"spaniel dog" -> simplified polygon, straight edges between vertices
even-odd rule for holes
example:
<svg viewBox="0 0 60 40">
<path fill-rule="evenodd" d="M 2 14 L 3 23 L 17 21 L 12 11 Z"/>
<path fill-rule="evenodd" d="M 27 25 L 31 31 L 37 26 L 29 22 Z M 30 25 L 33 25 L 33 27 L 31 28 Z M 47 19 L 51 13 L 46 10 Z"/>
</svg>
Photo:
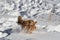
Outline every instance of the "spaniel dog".
<svg viewBox="0 0 60 40">
<path fill-rule="evenodd" d="M 34 25 L 38 22 L 34 22 L 33 20 L 23 20 L 21 16 L 18 16 L 18 24 L 21 25 L 22 25 L 22 30 L 23 30 L 27 33 L 32 33 L 35 29 L 36 31 L 36 26 Z"/>
</svg>

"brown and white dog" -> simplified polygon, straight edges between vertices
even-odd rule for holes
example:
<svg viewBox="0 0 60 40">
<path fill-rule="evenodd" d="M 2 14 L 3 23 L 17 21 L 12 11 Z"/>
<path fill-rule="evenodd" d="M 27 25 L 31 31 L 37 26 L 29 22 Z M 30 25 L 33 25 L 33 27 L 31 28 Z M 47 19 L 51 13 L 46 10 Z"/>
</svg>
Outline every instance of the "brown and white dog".
<svg viewBox="0 0 60 40">
<path fill-rule="evenodd" d="M 18 16 L 18 24 L 21 25 L 22 25 L 22 31 L 23 29 L 26 33 L 32 33 L 32 31 L 36 30 L 36 26 L 34 25 L 38 22 L 34 22 L 33 20 L 23 20 L 21 16 Z M 24 30 L 24 29 L 25 29 L 26 30 Z"/>
</svg>

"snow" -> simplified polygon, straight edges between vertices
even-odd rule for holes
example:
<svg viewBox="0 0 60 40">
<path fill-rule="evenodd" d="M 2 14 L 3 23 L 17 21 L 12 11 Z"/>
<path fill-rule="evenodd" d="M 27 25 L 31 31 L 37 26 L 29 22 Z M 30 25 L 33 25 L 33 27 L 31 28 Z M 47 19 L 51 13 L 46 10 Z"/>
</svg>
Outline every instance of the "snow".
<svg viewBox="0 0 60 40">
<path fill-rule="evenodd" d="M 9 38 L 11 40 L 60 40 L 59 36 L 60 38 L 60 33 L 51 32 L 47 33 L 43 32 L 38 32 L 40 33 L 29 34 L 25 34 L 21 33 L 12 34 L 6 38 Z"/>
<path fill-rule="evenodd" d="M 0 38 L 5 37 L 9 34 L 0 32 Z"/>
<path fill-rule="evenodd" d="M 59 34 L 60 30 L 60 0 L 0 0 L 0 32 L 1 30 L 0 35 L 0 40 L 59 40 L 60 38 L 59 39 L 60 35 L 60 32 Z M 19 25 L 17 24 L 17 20 L 18 16 L 22 16 L 24 20 L 25 19 L 31 19 L 35 21 L 37 21 L 36 27 L 37 27 L 36 31 L 35 31 L 31 34 L 27 34 L 21 31 L 21 25 Z M 3 32 L 8 29 L 12 29 L 12 32 L 9 36 L 7 32 Z"/>
<path fill-rule="evenodd" d="M 60 32 L 60 25 L 58 25 L 55 29 L 55 31 Z"/>
</svg>

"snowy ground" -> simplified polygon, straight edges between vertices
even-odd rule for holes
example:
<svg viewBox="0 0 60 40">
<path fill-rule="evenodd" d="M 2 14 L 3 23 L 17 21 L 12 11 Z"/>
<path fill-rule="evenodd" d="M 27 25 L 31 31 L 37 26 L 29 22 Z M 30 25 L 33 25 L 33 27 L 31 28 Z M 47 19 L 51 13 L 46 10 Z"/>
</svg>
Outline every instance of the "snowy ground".
<svg viewBox="0 0 60 40">
<path fill-rule="evenodd" d="M 17 34 L 12 34 L 6 38 L 9 38 L 11 40 L 60 40 L 60 33 L 48 32 L 50 33 L 38 32 L 40 33 L 35 33 L 30 35 L 28 34 L 18 33 L 20 34 L 15 33 Z"/>
<path fill-rule="evenodd" d="M 60 30 L 60 0 L 0 0 L 0 40 L 59 40 L 60 38 L 59 39 L 60 36 L 60 32 L 59 34 Z M 36 24 L 37 30 L 31 34 L 27 34 L 20 31 L 21 28 L 20 27 L 16 22 L 17 22 L 17 18 L 19 15 L 23 17 L 25 19 L 31 19 L 36 21 L 39 23 Z M 51 13 L 51 18 L 49 22 L 49 16 Z"/>
<path fill-rule="evenodd" d="M 20 33 L 13 33 L 9 36 L 4 38 L 2 38 L 0 40 L 6 39 L 4 40 L 60 40 L 60 33 L 56 32 L 58 33 L 54 32 L 46 32 L 48 33 L 44 32 L 41 32 L 37 33 L 30 34 Z"/>
</svg>

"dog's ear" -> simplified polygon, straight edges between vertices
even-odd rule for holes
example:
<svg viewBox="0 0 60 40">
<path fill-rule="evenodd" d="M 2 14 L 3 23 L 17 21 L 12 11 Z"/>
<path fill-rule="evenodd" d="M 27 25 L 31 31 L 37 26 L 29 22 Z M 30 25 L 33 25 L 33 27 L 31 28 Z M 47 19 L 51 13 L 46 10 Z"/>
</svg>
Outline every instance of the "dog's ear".
<svg viewBox="0 0 60 40">
<path fill-rule="evenodd" d="M 22 20 L 22 17 L 20 16 L 18 16 L 18 20 Z"/>
<path fill-rule="evenodd" d="M 21 24 L 23 23 L 23 20 L 21 16 L 18 16 L 18 22 L 16 23 Z"/>
</svg>

